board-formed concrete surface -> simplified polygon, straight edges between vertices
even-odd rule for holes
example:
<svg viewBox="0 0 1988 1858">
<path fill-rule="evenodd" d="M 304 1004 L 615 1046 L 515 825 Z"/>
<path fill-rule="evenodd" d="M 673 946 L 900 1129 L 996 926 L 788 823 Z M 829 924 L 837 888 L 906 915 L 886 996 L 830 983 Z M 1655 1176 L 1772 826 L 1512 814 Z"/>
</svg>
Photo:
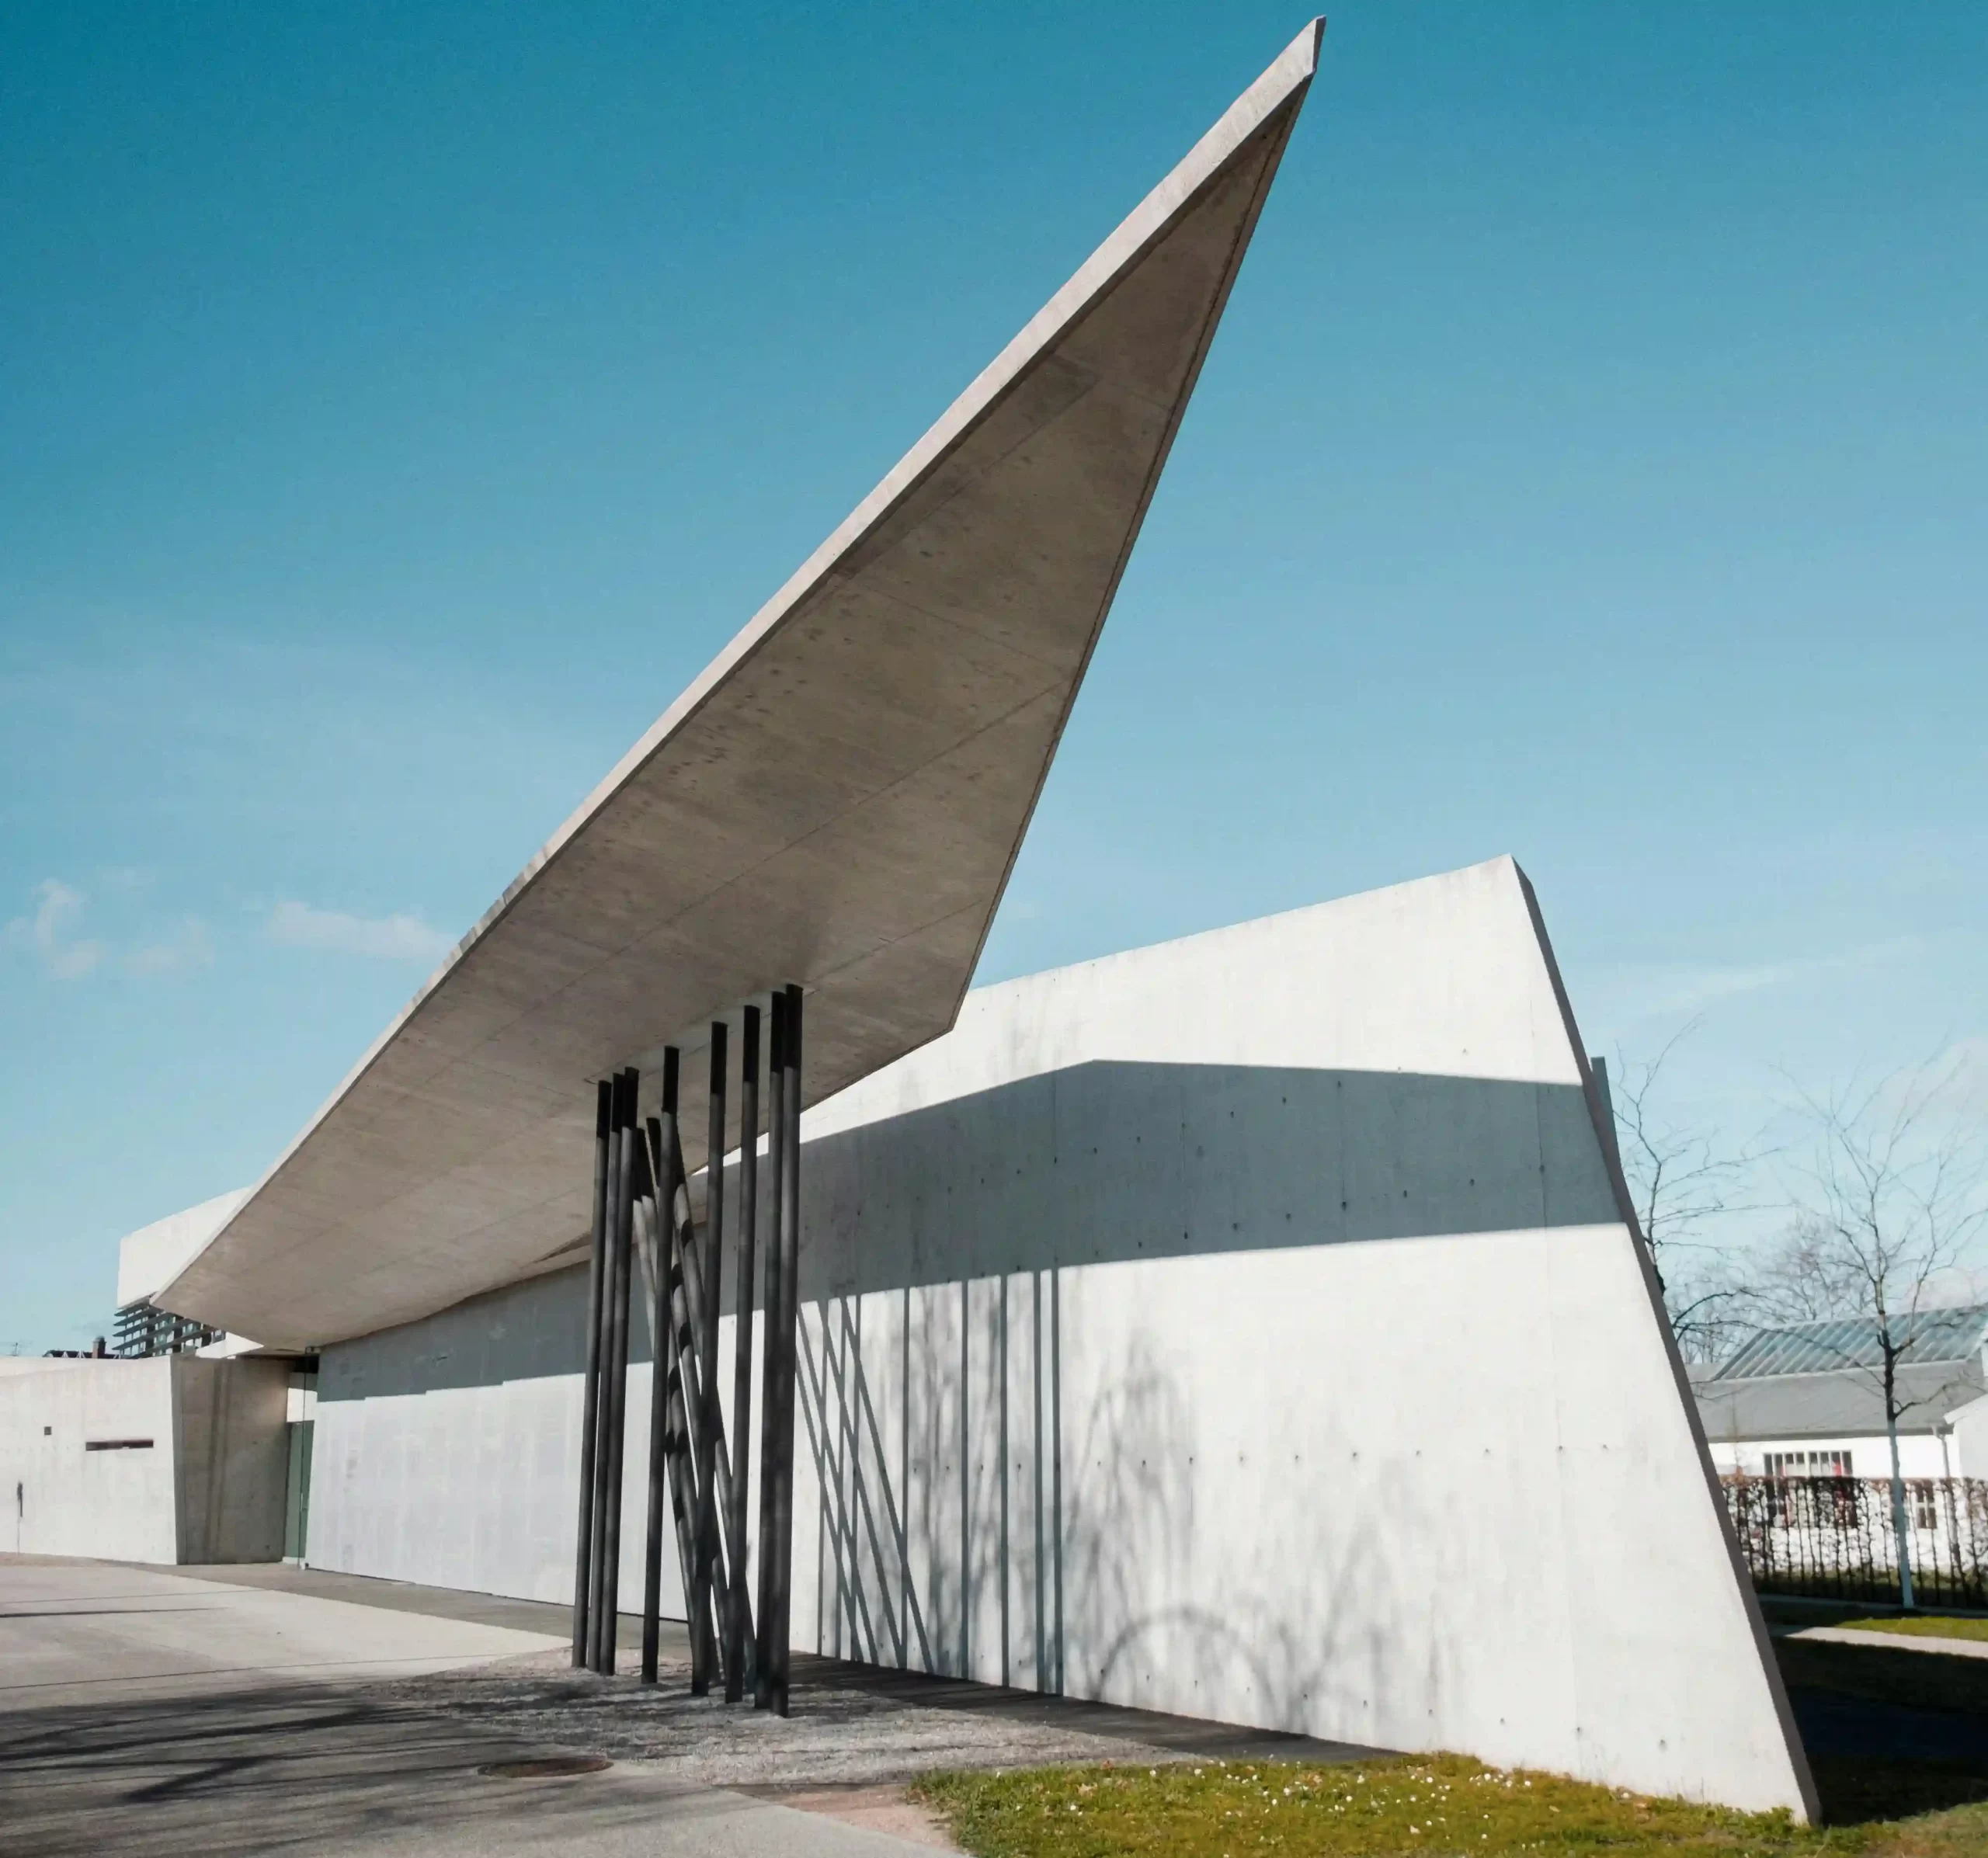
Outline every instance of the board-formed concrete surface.
<svg viewBox="0 0 1988 1858">
<path fill-rule="evenodd" d="M 1320 24 L 1315 21 L 1234 105 L 634 746 L 465 939 L 215 1238 L 158 1295 L 163 1307 L 274 1346 L 311 1346 L 403 1321 L 575 1256 L 589 1224 L 594 1079 L 631 1062 L 652 1073 L 666 1044 L 701 1051 L 711 1021 L 787 982 L 808 990 L 805 1094 L 815 1103 L 951 1026 L 1315 66 Z M 683 1126 L 689 1166 L 704 1159 L 699 1065 L 690 1061 Z"/>
<path fill-rule="evenodd" d="M 1745 1807 L 1812 1807 L 1805 1765 L 1604 1131 L 1607 1124 L 1528 885 L 1509 859 L 978 991 L 951 1034 L 808 1113 L 804 1122 L 801 1413 L 794 1564 L 794 1643 L 846 1657 L 1361 1744 L 1443 1749 Z M 358 1572 L 564 1598 L 569 1592 L 582 1280 L 568 1275 L 524 1284 L 323 1354 L 312 1500 L 313 1561 Z M 627 1461 L 645 1461 L 648 1371 L 638 1322 Z M 641 1494 L 631 1480 L 623 1541 L 641 1540 Z M 641 1595 L 639 1555 L 623 1561 L 623 1606 Z"/>
</svg>

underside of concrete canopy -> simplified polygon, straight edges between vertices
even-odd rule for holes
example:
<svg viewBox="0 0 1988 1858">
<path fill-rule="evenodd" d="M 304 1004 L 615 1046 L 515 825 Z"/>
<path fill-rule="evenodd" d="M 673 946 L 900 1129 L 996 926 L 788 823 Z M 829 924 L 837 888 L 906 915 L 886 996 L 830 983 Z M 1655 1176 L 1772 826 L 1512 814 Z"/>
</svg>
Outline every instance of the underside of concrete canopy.
<svg viewBox="0 0 1988 1858">
<path fill-rule="evenodd" d="M 163 1308 L 276 1345 L 308 1346 L 381 1329 L 580 1255 L 589 1221 L 594 1079 L 623 1064 L 652 1069 L 662 1047 L 702 1047 L 712 1021 L 790 981 L 808 993 L 807 1103 L 828 1096 L 946 1031 L 953 1023 L 1083 677 L 1315 68 L 1319 26 L 1309 26 L 631 749 L 452 953 L 208 1246 L 158 1297 Z M 701 1106 L 686 1089 L 683 1122 L 690 1168 L 704 1161 Z"/>
</svg>

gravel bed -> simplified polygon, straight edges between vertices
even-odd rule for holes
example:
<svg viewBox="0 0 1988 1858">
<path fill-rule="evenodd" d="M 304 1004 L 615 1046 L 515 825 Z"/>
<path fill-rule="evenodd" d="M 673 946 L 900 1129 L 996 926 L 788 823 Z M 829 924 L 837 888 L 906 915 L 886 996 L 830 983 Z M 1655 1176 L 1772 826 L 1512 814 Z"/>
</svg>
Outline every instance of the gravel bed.
<svg viewBox="0 0 1988 1858">
<path fill-rule="evenodd" d="M 1011 1715 L 909 1703 L 796 1675 L 789 1717 L 689 1694 L 687 1664 L 666 1659 L 654 1687 L 630 1676 L 603 1677 L 572 1670 L 567 1653 L 558 1650 L 368 1687 L 373 1696 L 496 1728 L 520 1739 L 605 1755 L 693 1785 L 766 1790 L 900 1783 L 934 1769 L 991 1769 L 1106 1761 L 1145 1766 L 1182 1759 L 1179 1753 L 1133 1742 L 1016 1719 Z"/>
</svg>

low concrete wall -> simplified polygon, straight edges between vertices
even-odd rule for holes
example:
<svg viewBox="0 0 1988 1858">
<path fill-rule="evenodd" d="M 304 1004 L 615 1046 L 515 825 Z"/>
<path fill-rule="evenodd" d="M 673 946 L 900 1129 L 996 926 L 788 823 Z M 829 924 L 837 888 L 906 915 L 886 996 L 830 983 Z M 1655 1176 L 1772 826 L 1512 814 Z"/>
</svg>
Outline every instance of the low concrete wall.
<svg viewBox="0 0 1988 1858">
<path fill-rule="evenodd" d="M 19 1552 L 159 1562 L 176 1561 L 172 1361 L 53 1360 L 41 1371 L 0 1376 L 0 1485 L 9 1527 L 0 1533 Z"/>
<path fill-rule="evenodd" d="M 801 1389 L 794 1641 L 848 1656 L 1392 1747 L 1454 1749 L 1660 1792 L 1806 1811 L 1809 1783 L 1752 1594 L 1741 1578 L 1698 1422 L 1602 1138 L 1599 1106 L 1523 878 L 1505 862 L 989 989 L 968 997 L 955 1032 L 810 1113 L 805 1127 Z M 311 1558 L 329 1566 L 561 1599 L 571 1592 L 582 1275 L 530 1283 L 324 1355 Z M 638 1603 L 641 1478 L 627 1483 L 622 1605 Z M 648 1374 L 629 1387 L 628 1464 L 643 1462 Z"/>
<path fill-rule="evenodd" d="M 0 1542 L 13 1551 L 164 1564 L 280 1559 L 282 1550 L 287 1363 L 278 1362 L 207 1362 L 175 1356 L 145 1360 L 47 1360 L 0 1375 Z"/>
</svg>

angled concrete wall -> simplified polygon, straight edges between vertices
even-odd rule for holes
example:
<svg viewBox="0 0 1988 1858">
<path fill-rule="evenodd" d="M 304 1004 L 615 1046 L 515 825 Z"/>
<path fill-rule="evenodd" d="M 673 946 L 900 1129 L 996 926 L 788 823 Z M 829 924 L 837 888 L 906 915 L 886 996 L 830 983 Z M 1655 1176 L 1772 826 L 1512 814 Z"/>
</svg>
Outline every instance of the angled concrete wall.
<svg viewBox="0 0 1988 1858">
<path fill-rule="evenodd" d="M 810 1124 L 804 1367 L 812 1485 L 798 1598 L 824 1650 L 1399 1749 L 1455 1749 L 1649 1790 L 1804 1811 L 1807 1783 L 1757 1613 L 1738 1572 L 1684 1384 L 1618 1196 L 1573 1030 L 1523 877 L 1507 860 L 986 990 L 971 998 L 954 1033 L 825 1105 Z"/>
<path fill-rule="evenodd" d="M 1807 1784 L 1757 1613 L 1737 1572 L 1694 1414 L 1611 1175 L 1578 1046 L 1523 877 L 1506 861 L 987 989 L 969 997 L 957 1030 L 808 1117 L 794 1642 L 858 1658 L 1405 1749 L 1451 1748 L 1660 1792 L 1804 1811 Z M 571 1577 L 582 1280 L 569 1273 L 325 1353 L 311 1558 L 353 1570 L 565 1599 Z M 648 1374 L 631 1375 L 629 1464 L 641 1464 Z M 630 1476 L 623 1542 L 640 1544 L 639 1478 Z M 639 1603 L 639 1547 L 628 1547 L 621 1601 Z"/>
</svg>

